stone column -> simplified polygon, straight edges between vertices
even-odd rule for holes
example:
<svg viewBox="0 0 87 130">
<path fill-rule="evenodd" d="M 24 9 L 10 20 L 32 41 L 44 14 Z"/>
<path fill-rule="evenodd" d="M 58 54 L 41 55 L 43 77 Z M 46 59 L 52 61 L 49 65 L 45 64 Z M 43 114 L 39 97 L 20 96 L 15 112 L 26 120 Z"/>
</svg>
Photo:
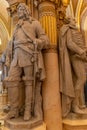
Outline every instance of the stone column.
<svg viewBox="0 0 87 130">
<path fill-rule="evenodd" d="M 38 6 L 39 10 L 39 18 L 40 22 L 45 30 L 50 40 L 50 46 L 49 50 L 48 50 L 44 52 L 44 56 L 46 72 L 47 77 L 43 84 L 42 90 L 43 100 L 43 106 L 44 116 L 44 120 L 47 126 L 47 130 L 62 130 L 62 124 L 61 107 L 60 99 L 59 84 L 59 75 L 58 62 L 57 45 L 57 32 L 56 15 L 55 2 L 51 2 L 47 1 L 41 2 L 41 0 Z"/>
</svg>

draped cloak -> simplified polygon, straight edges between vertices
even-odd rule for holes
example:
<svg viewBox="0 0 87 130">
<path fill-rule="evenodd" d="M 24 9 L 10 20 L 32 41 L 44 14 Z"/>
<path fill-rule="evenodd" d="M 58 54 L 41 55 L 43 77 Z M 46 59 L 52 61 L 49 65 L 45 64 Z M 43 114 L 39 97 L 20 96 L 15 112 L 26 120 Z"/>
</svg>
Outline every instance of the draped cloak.
<svg viewBox="0 0 87 130">
<path fill-rule="evenodd" d="M 73 73 L 70 61 L 70 56 L 79 56 L 80 58 L 80 60 L 82 60 L 80 54 L 84 51 L 85 47 L 84 44 L 84 40 L 83 40 L 81 32 L 80 33 L 76 27 L 69 24 L 67 25 L 65 25 L 61 28 L 59 38 L 59 64 L 60 80 L 60 91 L 62 94 L 62 109 L 63 117 L 68 116 L 66 115 L 70 112 L 71 108 L 71 104 L 73 99 L 75 98 L 75 94 L 74 81 Z"/>
<path fill-rule="evenodd" d="M 72 72 L 71 67 L 68 51 L 66 43 L 67 43 L 67 36 L 66 34 L 69 28 L 69 26 L 63 26 L 60 31 L 59 40 L 59 66 L 60 82 L 60 91 L 62 94 L 62 113 L 64 118 L 70 111 L 71 107 L 71 103 L 74 97 L 75 97 L 74 88 L 72 76 Z M 62 31 L 63 29 L 63 33 Z"/>
</svg>

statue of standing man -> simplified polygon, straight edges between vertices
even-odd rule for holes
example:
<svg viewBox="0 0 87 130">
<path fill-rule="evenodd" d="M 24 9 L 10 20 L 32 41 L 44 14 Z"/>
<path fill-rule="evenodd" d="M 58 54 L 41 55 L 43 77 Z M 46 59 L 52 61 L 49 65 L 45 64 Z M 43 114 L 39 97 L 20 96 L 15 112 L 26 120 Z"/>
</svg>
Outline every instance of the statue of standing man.
<svg viewBox="0 0 87 130">
<path fill-rule="evenodd" d="M 41 52 L 42 49 L 46 49 L 47 48 L 49 44 L 49 40 L 42 28 L 39 22 L 35 19 L 31 17 L 31 13 L 28 7 L 24 3 L 20 3 L 17 8 L 17 11 L 19 20 L 15 28 L 12 39 L 12 59 L 9 72 L 8 75 L 9 76 L 5 78 L 5 84 L 8 89 L 8 95 L 10 95 L 10 100 L 11 108 L 9 113 L 8 114 L 7 118 L 11 119 L 13 118 L 17 118 L 19 115 L 19 85 L 21 81 L 22 80 L 23 80 L 25 89 L 25 95 L 24 120 L 26 121 L 30 120 L 32 116 L 34 116 L 42 119 L 42 114 L 41 95 L 41 83 L 45 78 L 45 73 L 42 55 Z"/>
<path fill-rule="evenodd" d="M 62 109 L 63 117 L 65 117 L 71 112 L 73 112 L 79 114 L 85 114 L 85 111 L 87 115 L 87 112 L 85 110 L 86 105 L 85 107 L 84 90 L 84 85 L 86 81 L 86 76 L 84 63 L 85 59 L 87 62 L 86 53 L 86 49 L 83 37 L 81 31 L 80 32 L 76 26 L 76 24 L 75 19 L 69 18 L 65 18 L 64 20 L 64 24 L 60 30 L 59 43 L 59 57 L 60 75 L 60 90 L 62 97 Z"/>
</svg>

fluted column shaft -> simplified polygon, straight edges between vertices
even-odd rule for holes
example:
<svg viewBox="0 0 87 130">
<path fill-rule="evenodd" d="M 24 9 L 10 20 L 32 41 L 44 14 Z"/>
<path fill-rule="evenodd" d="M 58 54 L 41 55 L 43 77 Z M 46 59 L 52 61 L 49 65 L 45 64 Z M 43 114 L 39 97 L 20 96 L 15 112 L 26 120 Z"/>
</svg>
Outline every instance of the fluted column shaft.
<svg viewBox="0 0 87 130">
<path fill-rule="evenodd" d="M 56 26 L 57 28 L 56 23 L 56 18 L 55 9 L 55 5 L 53 3 L 49 2 L 41 2 L 43 3 L 39 5 L 39 18 L 40 22 L 45 30 L 46 34 L 47 34 L 50 40 L 51 45 L 56 45 L 57 43 L 57 37 Z"/>
</svg>

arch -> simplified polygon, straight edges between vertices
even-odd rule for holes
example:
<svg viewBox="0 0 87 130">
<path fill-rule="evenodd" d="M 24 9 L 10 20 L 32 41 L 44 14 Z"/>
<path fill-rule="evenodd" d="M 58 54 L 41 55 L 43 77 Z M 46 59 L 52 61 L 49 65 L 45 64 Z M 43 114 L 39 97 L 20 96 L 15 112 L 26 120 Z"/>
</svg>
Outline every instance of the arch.
<svg viewBox="0 0 87 130">
<path fill-rule="evenodd" d="M 0 23 L 2 23 L 2 24 L 8 33 L 9 38 L 10 37 L 10 33 L 11 33 L 10 27 L 11 23 L 10 24 L 11 21 L 9 17 L 8 23 L 1 13 L 0 14 Z"/>
<path fill-rule="evenodd" d="M 80 13 L 83 1 L 84 0 L 78 0 L 78 4 L 76 10 L 75 16 L 77 23 L 77 25 L 80 29 Z"/>
<path fill-rule="evenodd" d="M 85 20 L 87 16 L 87 6 L 83 11 L 81 15 L 81 24 L 80 24 L 82 31 L 84 28 L 83 29 L 85 21 Z"/>
<path fill-rule="evenodd" d="M 1 51 L 3 52 L 5 49 L 9 39 L 9 36 L 8 31 L 7 31 L 5 26 L 3 25 L 5 24 L 0 23 L 0 36 L 2 43 L 0 46 Z"/>
<path fill-rule="evenodd" d="M 0 37 L 2 41 L 2 44 L 0 46 L 0 51 L 4 52 L 3 51 L 5 50 L 6 46 L 7 43 L 10 38 L 11 32 L 11 20 L 10 16 L 9 16 L 6 8 L 10 6 L 9 5 L 8 1 L 4 0 L 0 0 Z"/>
<path fill-rule="evenodd" d="M 66 10 L 66 16 L 69 16 L 74 17 L 74 13 L 72 3 L 72 1 L 70 0 L 70 4 L 68 6 Z"/>
<path fill-rule="evenodd" d="M 87 6 L 83 11 L 81 15 L 81 20 L 80 27 L 83 33 L 85 39 L 86 47 L 87 45 L 87 38 L 86 40 L 87 34 Z"/>
</svg>

